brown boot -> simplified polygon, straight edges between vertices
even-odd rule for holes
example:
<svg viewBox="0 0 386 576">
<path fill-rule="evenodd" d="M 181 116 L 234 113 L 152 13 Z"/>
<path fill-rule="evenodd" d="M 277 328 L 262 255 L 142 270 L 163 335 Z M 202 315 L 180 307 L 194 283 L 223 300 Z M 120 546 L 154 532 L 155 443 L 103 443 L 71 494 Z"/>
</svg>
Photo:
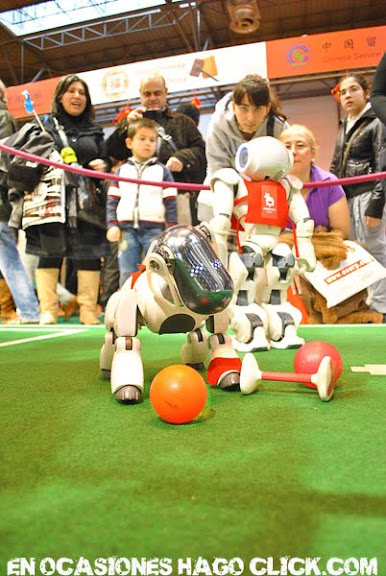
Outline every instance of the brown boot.
<svg viewBox="0 0 386 576">
<path fill-rule="evenodd" d="M 100 271 L 92 271 L 78 270 L 77 274 L 78 282 L 78 292 L 77 297 L 80 313 L 80 322 L 83 324 L 92 324 L 90 325 L 100 324 L 97 315 L 97 304 L 99 292 Z"/>
<path fill-rule="evenodd" d="M 12 295 L 6 282 L 4 279 L 0 279 L 0 317 L 4 323 L 14 320 L 17 316 L 13 299 Z"/>
<path fill-rule="evenodd" d="M 40 320 L 40 324 L 56 324 L 58 316 L 58 303 L 57 286 L 59 275 L 59 269 L 55 269 L 37 268 L 35 274 L 38 298 L 40 305 L 40 309 L 41 315 Z"/>
</svg>

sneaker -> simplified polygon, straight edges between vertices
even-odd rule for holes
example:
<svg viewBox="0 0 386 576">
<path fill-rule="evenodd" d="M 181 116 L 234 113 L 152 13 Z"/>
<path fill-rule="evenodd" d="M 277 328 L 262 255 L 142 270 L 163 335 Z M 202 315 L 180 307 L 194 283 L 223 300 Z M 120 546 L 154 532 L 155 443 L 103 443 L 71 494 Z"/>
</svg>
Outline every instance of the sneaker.
<svg viewBox="0 0 386 576">
<path fill-rule="evenodd" d="M 57 315 L 49 311 L 46 311 L 41 314 L 40 320 L 40 324 L 43 325 L 57 324 Z"/>
<path fill-rule="evenodd" d="M 16 314 L 15 318 L 12 319 L 6 322 L 7 325 L 22 325 L 35 324 L 39 324 L 39 318 L 37 319 L 27 319 L 23 318 Z"/>
</svg>

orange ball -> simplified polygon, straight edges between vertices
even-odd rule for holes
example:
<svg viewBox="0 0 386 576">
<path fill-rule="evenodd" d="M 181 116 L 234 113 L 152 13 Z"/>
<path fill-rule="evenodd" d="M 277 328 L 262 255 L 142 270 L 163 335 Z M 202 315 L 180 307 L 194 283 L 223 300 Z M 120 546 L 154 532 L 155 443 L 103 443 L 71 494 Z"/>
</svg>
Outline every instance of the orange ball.
<svg viewBox="0 0 386 576">
<path fill-rule="evenodd" d="M 150 389 L 150 400 L 153 407 L 157 414 L 164 420 L 170 423 L 177 424 L 182 424 L 190 422 L 201 412 L 205 405 L 207 398 L 207 387 L 203 378 L 196 370 L 191 367 L 183 365 L 172 365 L 161 370 L 153 379 Z"/>
</svg>

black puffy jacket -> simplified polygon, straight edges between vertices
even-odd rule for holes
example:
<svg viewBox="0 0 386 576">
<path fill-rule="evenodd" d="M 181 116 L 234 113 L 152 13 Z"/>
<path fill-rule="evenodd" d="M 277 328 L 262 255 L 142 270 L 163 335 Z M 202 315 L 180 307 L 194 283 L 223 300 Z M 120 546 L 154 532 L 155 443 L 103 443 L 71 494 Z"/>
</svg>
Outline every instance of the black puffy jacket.
<svg viewBox="0 0 386 576">
<path fill-rule="evenodd" d="M 338 134 L 330 171 L 340 178 L 351 177 L 380 172 L 381 168 L 380 163 L 381 154 L 385 147 L 385 137 L 386 131 L 384 125 L 376 117 L 374 111 L 370 108 L 357 121 L 346 135 L 346 120 L 342 121 Z M 385 201 L 382 185 L 378 179 L 357 184 L 343 186 L 348 199 L 367 192 L 372 192 L 370 201 L 364 215 L 376 218 L 382 218 L 383 209 Z M 353 141 L 345 166 L 342 166 L 344 156 L 348 141 L 360 124 L 361 129 Z"/>
<path fill-rule="evenodd" d="M 162 142 L 158 155 L 158 160 L 165 165 L 170 156 L 174 156 L 180 160 L 184 166 L 182 171 L 177 173 L 172 173 L 177 182 L 197 182 L 197 174 L 202 168 L 206 166 L 205 147 L 205 143 L 201 134 L 192 119 L 183 114 L 174 112 L 167 106 L 163 111 L 154 111 L 154 117 L 152 116 L 156 123 L 163 128 L 166 133 L 172 140 L 160 137 Z M 125 160 L 131 156 L 131 151 L 127 149 L 125 142 L 127 135 L 127 120 L 125 117 L 120 123 L 117 128 L 106 140 L 107 149 L 108 155 L 117 160 Z"/>
</svg>

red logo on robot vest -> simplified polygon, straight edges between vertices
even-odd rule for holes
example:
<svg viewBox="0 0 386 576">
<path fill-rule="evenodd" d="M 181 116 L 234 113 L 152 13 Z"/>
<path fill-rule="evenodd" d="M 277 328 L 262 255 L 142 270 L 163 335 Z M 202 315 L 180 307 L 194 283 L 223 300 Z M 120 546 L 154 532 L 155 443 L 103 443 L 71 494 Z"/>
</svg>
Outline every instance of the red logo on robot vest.
<svg viewBox="0 0 386 576">
<path fill-rule="evenodd" d="M 287 226 L 289 209 L 285 188 L 280 183 L 275 181 L 253 182 L 245 181 L 248 191 L 248 213 L 245 219 L 245 223 L 250 223 L 261 224 L 283 228 Z"/>
</svg>

